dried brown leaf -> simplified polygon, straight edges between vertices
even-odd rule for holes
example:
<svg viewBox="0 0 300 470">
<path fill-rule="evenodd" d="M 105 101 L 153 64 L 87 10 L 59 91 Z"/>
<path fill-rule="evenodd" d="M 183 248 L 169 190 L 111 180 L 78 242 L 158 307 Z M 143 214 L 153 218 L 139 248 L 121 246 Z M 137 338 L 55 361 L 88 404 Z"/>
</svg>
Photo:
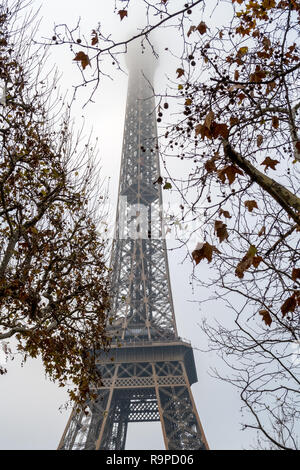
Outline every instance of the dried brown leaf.
<svg viewBox="0 0 300 470">
<path fill-rule="evenodd" d="M 268 327 L 269 326 L 270 326 L 272 322 L 272 319 L 268 311 L 266 310 L 260 310 L 259 313 L 263 317 L 262 319 Z"/>
<path fill-rule="evenodd" d="M 217 220 L 215 223 L 214 227 L 215 231 L 216 234 L 219 239 L 220 243 L 226 239 L 228 238 L 227 225 L 225 224 L 221 221 Z"/>
<path fill-rule="evenodd" d="M 261 165 L 265 165 L 265 171 L 269 168 L 276 170 L 276 165 L 280 162 L 277 160 L 271 159 L 269 156 L 265 158 L 265 159 L 261 164 Z"/>
<path fill-rule="evenodd" d="M 208 263 L 212 262 L 212 258 L 213 252 L 219 252 L 219 251 L 215 246 L 211 245 L 207 242 L 206 242 L 202 244 L 197 244 L 200 246 L 197 246 L 195 250 L 192 252 L 192 256 L 197 265 L 201 260 L 206 259 L 207 259 Z"/>
<path fill-rule="evenodd" d="M 196 30 L 196 26 L 192 25 L 189 29 L 188 34 L 187 32 L 187 37 L 189 37 L 193 31 L 194 32 Z"/>
<path fill-rule="evenodd" d="M 207 26 L 206 26 L 205 22 L 201 21 L 197 27 L 197 29 L 201 35 L 205 34 L 207 30 Z"/>
<path fill-rule="evenodd" d="M 176 70 L 177 74 L 177 78 L 180 78 L 183 74 L 184 76 L 184 70 L 181 68 L 179 68 Z"/>
<path fill-rule="evenodd" d="M 277 116 L 273 116 L 272 119 L 272 125 L 276 130 L 279 126 L 279 120 Z"/>
<path fill-rule="evenodd" d="M 214 118 L 214 113 L 211 109 L 206 116 L 205 119 L 204 124 L 205 128 L 206 126 L 209 130 L 210 128 Z"/>
<path fill-rule="evenodd" d="M 94 29 L 92 32 L 92 39 L 91 43 L 93 46 L 97 44 L 98 44 L 99 41 L 97 32 Z"/>
<path fill-rule="evenodd" d="M 260 263 L 263 259 L 261 256 L 254 256 L 252 260 L 252 265 L 256 268 L 258 267 Z"/>
<path fill-rule="evenodd" d="M 258 135 L 257 138 L 257 145 L 259 148 L 262 144 L 263 142 L 263 137 L 262 135 Z"/>
<path fill-rule="evenodd" d="M 294 293 L 293 295 L 288 298 L 283 304 L 281 307 L 282 316 L 285 317 L 288 312 L 294 312 L 297 304 L 296 297 Z"/>
<path fill-rule="evenodd" d="M 128 12 L 125 10 L 119 10 L 118 13 L 120 17 L 121 22 L 124 18 L 125 17 L 129 16 L 128 15 Z"/>
<path fill-rule="evenodd" d="M 91 65 L 90 62 L 89 57 L 83 51 L 79 51 L 81 52 L 78 52 L 73 60 L 76 61 L 80 61 L 83 69 L 84 69 L 88 66 L 86 65 Z"/>
<path fill-rule="evenodd" d="M 230 186 L 233 183 L 236 177 L 236 173 L 237 174 L 243 175 L 243 172 L 237 167 L 233 165 L 229 165 L 218 171 L 218 177 L 224 184 L 227 176 L 227 178 Z"/>
<path fill-rule="evenodd" d="M 295 282 L 299 277 L 300 279 L 300 268 L 294 268 L 292 271 L 292 278 Z"/>
<path fill-rule="evenodd" d="M 220 217 L 222 215 L 226 218 L 230 218 L 232 217 L 228 211 L 221 209 L 220 209 L 219 213 Z"/>
<path fill-rule="evenodd" d="M 217 169 L 215 165 L 215 159 L 213 158 L 207 161 L 206 162 L 204 166 L 207 172 L 209 173 L 217 171 Z"/>
<path fill-rule="evenodd" d="M 240 279 L 244 277 L 244 273 L 252 264 L 253 257 L 248 257 L 246 254 L 241 261 L 238 264 L 235 271 L 235 275 L 240 278 Z"/>
<path fill-rule="evenodd" d="M 239 123 L 239 119 L 236 117 L 235 116 L 231 116 L 230 119 L 230 125 L 233 126 Z"/>
<path fill-rule="evenodd" d="M 257 204 L 255 200 L 249 200 L 244 202 L 245 207 L 247 208 L 249 212 L 252 212 L 254 208 L 258 209 L 258 208 Z"/>
</svg>

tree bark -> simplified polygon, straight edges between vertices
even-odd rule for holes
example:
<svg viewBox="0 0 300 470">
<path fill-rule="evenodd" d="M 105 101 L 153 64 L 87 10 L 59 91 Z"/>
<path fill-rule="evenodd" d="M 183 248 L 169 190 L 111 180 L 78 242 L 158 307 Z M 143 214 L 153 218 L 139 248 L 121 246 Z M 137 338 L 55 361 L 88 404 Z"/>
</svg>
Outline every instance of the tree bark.
<svg viewBox="0 0 300 470">
<path fill-rule="evenodd" d="M 285 187 L 263 173 L 256 168 L 247 160 L 234 150 L 228 140 L 223 139 L 224 154 L 229 160 L 240 168 L 255 182 L 277 201 L 280 206 L 284 209 L 295 222 L 300 225 L 300 198 L 299 198 Z"/>
</svg>

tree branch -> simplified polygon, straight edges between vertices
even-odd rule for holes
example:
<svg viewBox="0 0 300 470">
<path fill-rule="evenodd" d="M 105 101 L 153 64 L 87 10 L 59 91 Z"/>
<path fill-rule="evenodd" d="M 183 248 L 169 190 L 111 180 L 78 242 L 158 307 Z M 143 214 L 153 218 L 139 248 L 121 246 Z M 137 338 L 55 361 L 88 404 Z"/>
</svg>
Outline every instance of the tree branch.
<svg viewBox="0 0 300 470">
<path fill-rule="evenodd" d="M 229 160 L 244 170 L 247 175 L 250 176 L 251 180 L 255 182 L 260 186 L 270 195 L 275 199 L 278 203 L 299 226 L 300 224 L 300 199 L 286 188 L 271 178 L 261 172 L 256 168 L 252 164 L 233 149 L 227 139 L 223 139 L 224 154 Z"/>
</svg>

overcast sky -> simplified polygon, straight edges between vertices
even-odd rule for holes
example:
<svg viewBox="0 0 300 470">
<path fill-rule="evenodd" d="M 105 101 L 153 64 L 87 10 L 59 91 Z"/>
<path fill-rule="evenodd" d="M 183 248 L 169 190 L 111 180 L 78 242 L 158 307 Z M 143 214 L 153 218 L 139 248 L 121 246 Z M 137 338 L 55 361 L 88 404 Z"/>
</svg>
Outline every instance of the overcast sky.
<svg viewBox="0 0 300 470">
<path fill-rule="evenodd" d="M 254 444 L 254 436 L 241 431 L 240 401 L 236 391 L 227 384 L 212 379 L 208 373 L 209 367 L 217 365 L 217 360 L 213 353 L 202 353 L 197 349 L 205 349 L 206 341 L 198 325 L 203 315 L 213 318 L 224 318 L 227 313 L 222 302 L 211 302 L 201 309 L 196 301 L 209 296 L 209 292 L 198 287 L 193 292 L 189 283 L 192 270 L 192 266 L 189 260 L 181 264 L 185 253 L 173 250 L 169 255 L 171 281 L 177 322 L 180 336 L 191 341 L 195 349 L 195 359 L 198 376 L 198 383 L 193 385 L 192 390 L 200 418 L 209 444 L 212 449 L 234 449 L 249 448 L 250 443 Z M 30 360 L 22 369 L 17 359 L 8 365 L 8 374 L 0 378 L 0 449 L 56 449 L 70 412 L 62 412 L 58 409 L 67 401 L 67 393 L 45 378 L 39 360 Z M 100 158 L 104 176 L 111 177 L 110 194 L 113 209 L 116 200 L 126 100 L 127 76 L 119 73 L 113 80 L 105 79 L 94 98 L 95 103 L 82 109 L 83 97 L 79 98 L 75 112 L 76 123 L 79 127 L 83 115 L 86 123 L 86 135 L 93 126 L 94 135 L 99 138 Z M 74 25 L 80 15 L 82 19 L 82 31 L 89 33 L 100 21 L 106 31 L 119 36 L 125 35 L 138 26 L 133 24 L 133 20 L 140 21 L 143 15 L 129 11 L 129 17 L 121 23 L 119 18 L 113 11 L 114 0 L 88 0 L 84 2 L 77 0 L 50 0 L 39 1 L 34 0 L 32 5 L 41 6 L 42 21 L 39 35 L 51 37 L 53 24 L 64 23 Z M 159 423 L 129 425 L 127 449 L 163 449 L 163 441 Z M 70 89 L 74 82 L 77 69 L 68 51 L 54 48 L 50 60 L 54 61 L 62 74 L 61 83 L 62 90 Z M 164 91 L 166 84 L 166 73 L 174 79 L 178 63 L 163 52 L 155 78 L 155 90 Z M 176 39 L 172 32 L 164 32 L 162 36 L 157 36 L 155 40 L 160 46 Z M 198 271 L 199 277 L 208 278 L 210 268 L 204 263 Z M 185 1 L 177 0 L 176 4 L 181 5 Z M 134 4 L 141 3 L 141 0 L 136 0 Z"/>
</svg>

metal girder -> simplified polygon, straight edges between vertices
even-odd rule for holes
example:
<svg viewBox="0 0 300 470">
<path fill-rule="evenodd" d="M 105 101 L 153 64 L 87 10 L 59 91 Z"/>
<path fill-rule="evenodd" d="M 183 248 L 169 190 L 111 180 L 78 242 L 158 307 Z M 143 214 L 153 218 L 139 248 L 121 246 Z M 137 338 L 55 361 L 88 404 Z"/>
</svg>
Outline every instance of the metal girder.
<svg viewBox="0 0 300 470">
<path fill-rule="evenodd" d="M 60 443 L 59 449 L 95 449 L 120 450 L 125 448 L 128 422 L 161 421 L 166 449 L 207 449 L 208 447 L 193 399 L 190 386 L 197 380 L 192 347 L 178 338 L 171 291 L 166 246 L 163 226 L 161 185 L 155 183 L 160 175 L 154 100 L 148 83 L 139 71 L 132 69 L 130 73 L 124 131 L 116 227 L 111 259 L 111 325 L 108 329 L 113 339 L 111 351 L 107 354 L 99 352 L 97 363 L 102 379 L 102 385 L 97 391 L 97 400 L 88 404 L 88 414 L 73 412 Z"/>
<path fill-rule="evenodd" d="M 112 274 L 111 282 L 112 300 L 112 309 L 111 314 L 118 326 L 116 335 L 124 341 L 137 341 L 177 338 L 177 330 L 171 293 L 165 241 L 163 233 L 161 185 L 154 184 L 160 175 L 154 100 L 148 84 L 141 73 L 133 72 L 130 76 L 125 121 L 117 216 L 116 231 L 111 260 Z"/>
<path fill-rule="evenodd" d="M 98 396 L 97 400 L 90 405 L 88 414 L 74 414 L 63 440 L 61 448 L 66 449 L 92 449 L 121 450 L 125 448 L 127 428 L 129 422 L 161 421 L 166 449 L 198 450 L 207 448 L 207 444 L 193 400 L 184 360 L 169 361 L 122 363 L 115 364 L 109 370 L 109 377 L 103 379 L 105 385 L 97 390 Z M 103 363 L 102 367 L 104 372 L 107 365 Z"/>
</svg>

